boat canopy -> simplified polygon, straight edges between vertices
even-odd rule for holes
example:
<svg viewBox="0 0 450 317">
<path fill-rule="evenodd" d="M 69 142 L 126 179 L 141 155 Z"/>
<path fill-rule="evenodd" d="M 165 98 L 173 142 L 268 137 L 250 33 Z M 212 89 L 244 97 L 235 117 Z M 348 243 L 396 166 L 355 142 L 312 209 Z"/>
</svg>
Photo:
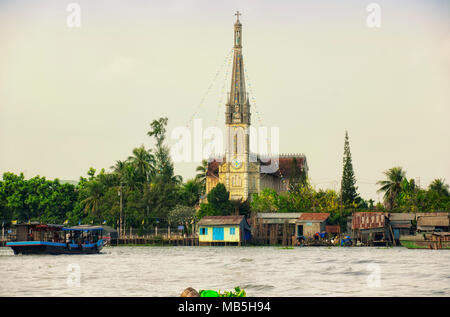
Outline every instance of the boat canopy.
<svg viewBox="0 0 450 317">
<path fill-rule="evenodd" d="M 32 222 L 28 223 L 24 223 L 16 224 L 13 226 L 20 230 L 19 228 L 30 228 L 36 231 L 60 231 L 63 227 L 63 225 L 53 224 L 44 224 L 37 222 Z"/>
<path fill-rule="evenodd" d="M 104 230 L 103 227 L 99 226 L 73 226 L 75 227 L 62 228 L 63 231 L 82 231 L 86 232 L 91 231 L 97 231 Z"/>
</svg>

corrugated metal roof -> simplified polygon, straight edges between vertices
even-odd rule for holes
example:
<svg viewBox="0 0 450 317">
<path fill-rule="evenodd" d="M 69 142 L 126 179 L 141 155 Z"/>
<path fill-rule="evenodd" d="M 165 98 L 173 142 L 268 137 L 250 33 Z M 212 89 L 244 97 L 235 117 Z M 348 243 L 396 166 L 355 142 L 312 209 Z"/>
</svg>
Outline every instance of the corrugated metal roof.
<svg viewBox="0 0 450 317">
<path fill-rule="evenodd" d="M 383 228 L 385 224 L 385 218 L 387 214 L 386 214 L 382 212 L 356 212 L 354 213 L 353 214 L 352 225 L 352 229 L 366 229 Z"/>
<path fill-rule="evenodd" d="M 397 221 L 391 221 L 390 223 L 393 228 L 410 228 L 412 225 L 411 221 L 407 220 L 401 220 Z"/>
<path fill-rule="evenodd" d="M 239 225 L 245 217 L 242 215 L 234 215 L 232 216 L 206 216 L 201 219 L 198 223 L 200 225 Z"/>
<path fill-rule="evenodd" d="M 449 226 L 449 218 L 448 216 L 444 217 L 428 216 L 421 216 L 423 217 L 419 217 L 417 223 L 418 226 L 442 226 L 444 227 Z"/>
<path fill-rule="evenodd" d="M 426 213 L 416 213 L 416 218 L 423 217 L 421 216 L 432 217 L 449 217 L 450 215 L 450 213 L 448 212 L 430 212 Z"/>
<path fill-rule="evenodd" d="M 338 225 L 328 225 L 326 226 L 325 227 L 325 231 L 328 233 L 340 233 L 340 226 Z"/>
<path fill-rule="evenodd" d="M 287 219 L 285 218 L 292 219 L 290 218 L 295 219 L 299 218 L 302 214 L 303 213 L 278 213 L 274 212 L 276 213 L 257 213 L 256 217 L 257 216 L 259 218 L 280 218 Z"/>
<path fill-rule="evenodd" d="M 390 213 L 389 218 L 392 221 L 414 221 L 416 216 L 415 213 Z"/>
<path fill-rule="evenodd" d="M 321 222 L 326 220 L 331 215 L 328 213 L 301 213 L 303 214 L 299 217 L 299 221 L 317 221 Z"/>
</svg>

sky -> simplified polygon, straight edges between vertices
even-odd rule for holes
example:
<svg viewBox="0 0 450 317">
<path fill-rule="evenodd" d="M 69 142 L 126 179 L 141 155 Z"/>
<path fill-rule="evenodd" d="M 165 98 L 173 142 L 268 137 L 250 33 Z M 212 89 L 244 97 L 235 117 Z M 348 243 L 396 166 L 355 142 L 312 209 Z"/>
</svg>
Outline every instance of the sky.
<svg viewBox="0 0 450 317">
<path fill-rule="evenodd" d="M 24 173 L 27 178 L 38 175 L 65 180 L 78 180 L 91 167 L 108 170 L 117 160 L 125 160 L 137 146 L 154 147 L 154 142 L 147 134 L 151 120 L 168 116 L 169 145 L 176 143 L 169 135 L 177 127 L 186 126 L 192 131 L 192 119 L 201 119 L 203 127 L 214 126 L 224 128 L 225 97 L 230 85 L 228 57 L 233 45 L 233 26 L 237 9 L 241 12 L 243 53 L 252 107 L 252 123 L 256 126 L 279 127 L 281 153 L 305 153 L 308 162 L 311 181 L 318 188 L 340 189 L 345 130 L 349 133 L 352 157 L 358 189 L 363 198 L 381 200 L 376 182 L 384 178 L 383 171 L 399 165 L 424 188 L 436 177 L 450 181 L 450 5 L 449 1 L 364 1 L 360 0 L 248 1 L 126 1 L 110 0 L 48 1 L 0 0 L 0 172 Z M 175 163 L 175 172 L 186 179 L 193 177 L 199 161 Z M 67 27 L 67 7 L 72 2 L 80 5 L 80 27 Z M 369 27 L 367 6 L 373 2 L 381 6 L 380 27 Z"/>
</svg>

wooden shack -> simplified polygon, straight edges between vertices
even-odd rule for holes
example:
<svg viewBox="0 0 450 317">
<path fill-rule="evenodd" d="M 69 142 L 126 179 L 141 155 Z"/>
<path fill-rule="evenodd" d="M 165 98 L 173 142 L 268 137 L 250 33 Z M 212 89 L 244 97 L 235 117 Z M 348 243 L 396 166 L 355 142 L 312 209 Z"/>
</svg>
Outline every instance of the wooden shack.
<svg viewBox="0 0 450 317">
<path fill-rule="evenodd" d="M 325 232 L 326 222 L 330 215 L 329 213 L 302 213 L 300 217 L 296 221 L 296 229 L 295 233 L 296 237 L 304 236 L 306 238 L 313 238 L 317 232 Z"/>
<path fill-rule="evenodd" d="M 233 216 L 204 216 L 198 223 L 198 229 L 199 245 L 240 245 L 247 242 L 251 239 L 251 234 L 250 227 L 244 215 L 235 215 Z"/>
<path fill-rule="evenodd" d="M 390 213 L 389 216 L 389 223 L 392 228 L 395 240 L 399 241 L 400 237 L 400 236 L 404 236 L 414 234 L 413 222 L 416 218 L 415 213 Z"/>
<path fill-rule="evenodd" d="M 352 237 L 354 241 L 359 241 L 363 244 L 368 245 L 385 245 L 393 242 L 393 233 L 391 229 L 388 225 L 389 221 L 389 214 L 382 212 L 354 212 L 352 216 Z"/>
<path fill-rule="evenodd" d="M 445 231 L 443 232 L 449 231 L 449 224 L 450 222 L 449 213 L 419 213 L 416 215 L 417 219 L 417 231 L 421 232 Z"/>
<path fill-rule="evenodd" d="M 293 238 L 295 235 L 295 230 L 296 222 L 302 213 L 254 213 L 251 218 L 252 234 L 252 240 L 257 244 L 280 245 L 292 245 Z"/>
</svg>

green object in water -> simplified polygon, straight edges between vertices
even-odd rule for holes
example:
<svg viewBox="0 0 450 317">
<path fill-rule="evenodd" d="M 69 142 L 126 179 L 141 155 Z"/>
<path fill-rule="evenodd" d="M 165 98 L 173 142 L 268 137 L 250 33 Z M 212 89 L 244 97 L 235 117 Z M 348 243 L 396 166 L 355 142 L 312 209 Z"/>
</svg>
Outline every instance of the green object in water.
<svg viewBox="0 0 450 317">
<path fill-rule="evenodd" d="M 199 293 L 201 298 L 202 297 L 219 297 L 219 293 L 215 291 L 211 290 L 202 290 Z"/>
<path fill-rule="evenodd" d="M 227 291 L 223 292 L 223 293 L 219 291 L 219 292 L 212 290 L 203 290 L 199 291 L 200 297 L 246 297 L 246 293 L 245 290 L 244 290 L 239 287 L 235 287 L 234 291 Z"/>
</svg>

